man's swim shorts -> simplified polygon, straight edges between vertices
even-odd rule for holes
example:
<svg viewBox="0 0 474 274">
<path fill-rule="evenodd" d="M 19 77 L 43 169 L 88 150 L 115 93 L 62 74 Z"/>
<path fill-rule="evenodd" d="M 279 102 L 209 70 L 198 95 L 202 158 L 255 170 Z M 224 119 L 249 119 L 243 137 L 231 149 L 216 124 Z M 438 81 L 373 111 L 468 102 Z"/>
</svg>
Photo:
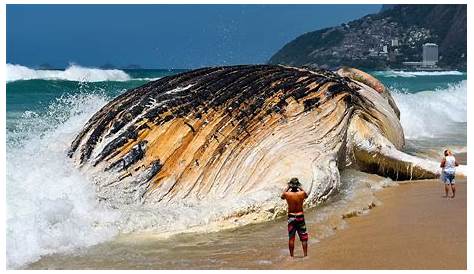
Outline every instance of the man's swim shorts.
<svg viewBox="0 0 474 274">
<path fill-rule="evenodd" d="M 306 230 L 305 222 L 303 214 L 297 215 L 288 214 L 288 230 L 289 238 L 291 239 L 295 237 L 296 232 L 298 232 L 299 237 L 301 241 L 307 241 L 308 239 L 308 234 Z"/>
</svg>

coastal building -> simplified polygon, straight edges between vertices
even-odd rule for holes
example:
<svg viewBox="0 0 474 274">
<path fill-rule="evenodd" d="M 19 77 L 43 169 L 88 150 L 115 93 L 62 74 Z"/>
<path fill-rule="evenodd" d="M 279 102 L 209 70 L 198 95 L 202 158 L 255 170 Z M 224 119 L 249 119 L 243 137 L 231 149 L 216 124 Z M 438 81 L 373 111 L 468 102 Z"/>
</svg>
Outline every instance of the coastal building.
<svg viewBox="0 0 474 274">
<path fill-rule="evenodd" d="M 438 61 L 438 45 L 433 43 L 427 43 L 423 45 L 423 66 L 427 67 L 434 66 L 435 66 Z"/>
<path fill-rule="evenodd" d="M 423 57 L 422 61 L 418 61 L 412 62 L 414 61 L 402 62 L 405 67 L 410 68 L 418 70 L 439 70 L 439 67 L 437 67 L 438 57 L 438 45 L 434 43 L 425 43 L 422 47 L 422 57 Z"/>
<path fill-rule="evenodd" d="M 391 46 L 394 47 L 398 47 L 399 46 L 399 42 L 398 39 L 392 39 L 391 42 Z"/>
</svg>

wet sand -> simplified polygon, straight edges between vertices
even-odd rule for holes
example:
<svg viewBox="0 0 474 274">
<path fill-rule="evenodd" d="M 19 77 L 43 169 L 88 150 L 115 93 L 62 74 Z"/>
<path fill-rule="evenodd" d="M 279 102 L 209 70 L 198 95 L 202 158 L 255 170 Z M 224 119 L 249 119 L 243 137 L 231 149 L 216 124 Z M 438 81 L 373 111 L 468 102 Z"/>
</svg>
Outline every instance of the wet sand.
<svg viewBox="0 0 474 274">
<path fill-rule="evenodd" d="M 280 269 L 467 269 L 467 238 L 466 234 L 467 226 L 466 179 L 457 179 L 457 194 L 455 199 L 441 198 L 444 193 L 443 185 L 437 180 L 428 180 L 402 184 L 398 187 L 388 188 L 376 194 L 383 204 L 372 209 L 369 214 L 348 219 L 348 229 L 338 231 L 335 235 L 323 240 L 318 244 L 309 247 L 309 253 L 307 258 L 296 258 L 292 260 L 287 260 L 276 267 Z M 301 246 L 299 244 L 295 250 L 295 256 L 302 256 Z"/>
</svg>

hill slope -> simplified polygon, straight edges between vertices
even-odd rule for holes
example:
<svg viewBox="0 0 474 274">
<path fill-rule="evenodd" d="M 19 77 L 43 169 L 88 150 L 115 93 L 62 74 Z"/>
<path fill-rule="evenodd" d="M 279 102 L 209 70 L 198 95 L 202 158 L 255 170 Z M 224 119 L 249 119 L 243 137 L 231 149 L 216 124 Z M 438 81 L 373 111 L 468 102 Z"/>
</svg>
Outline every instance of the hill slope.
<svg viewBox="0 0 474 274">
<path fill-rule="evenodd" d="M 299 66 L 337 67 L 343 65 L 353 66 L 374 69 L 372 68 L 400 67 L 403 61 L 420 61 L 422 57 L 422 45 L 429 42 L 438 44 L 440 60 L 437 65 L 444 68 L 461 69 L 466 69 L 467 51 L 467 16 L 466 5 L 395 5 L 376 14 L 368 15 L 362 18 L 335 27 L 327 28 L 303 34 L 287 44 L 268 60 L 270 64 L 283 64 Z"/>
</svg>

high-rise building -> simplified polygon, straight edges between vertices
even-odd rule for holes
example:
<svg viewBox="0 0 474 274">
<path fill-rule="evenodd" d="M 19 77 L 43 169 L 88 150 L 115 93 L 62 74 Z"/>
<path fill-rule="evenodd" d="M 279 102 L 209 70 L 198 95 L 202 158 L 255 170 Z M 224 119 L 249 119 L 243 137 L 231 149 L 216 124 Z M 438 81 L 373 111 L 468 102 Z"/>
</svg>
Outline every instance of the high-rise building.
<svg viewBox="0 0 474 274">
<path fill-rule="evenodd" d="M 438 45 L 433 43 L 427 43 L 423 45 L 423 66 L 435 66 L 438 61 Z"/>
</svg>

